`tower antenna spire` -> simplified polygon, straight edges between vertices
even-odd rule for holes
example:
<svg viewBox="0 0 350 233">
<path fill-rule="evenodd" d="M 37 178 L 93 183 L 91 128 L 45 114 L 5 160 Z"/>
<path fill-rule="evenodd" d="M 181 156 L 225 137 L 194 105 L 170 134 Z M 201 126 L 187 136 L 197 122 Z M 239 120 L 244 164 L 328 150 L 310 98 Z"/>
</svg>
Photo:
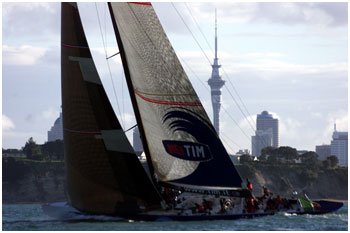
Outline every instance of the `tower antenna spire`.
<svg viewBox="0 0 350 233">
<path fill-rule="evenodd" d="M 215 57 L 217 60 L 217 10 L 215 7 Z"/>
</svg>

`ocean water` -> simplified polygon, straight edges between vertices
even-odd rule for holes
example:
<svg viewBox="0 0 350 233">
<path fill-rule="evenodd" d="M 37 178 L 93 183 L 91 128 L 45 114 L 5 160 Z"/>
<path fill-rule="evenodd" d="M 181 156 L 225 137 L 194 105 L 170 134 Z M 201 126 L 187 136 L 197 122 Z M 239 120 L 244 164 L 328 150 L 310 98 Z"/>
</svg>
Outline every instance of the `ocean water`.
<svg viewBox="0 0 350 233">
<path fill-rule="evenodd" d="M 135 231 L 166 231 L 170 230 L 175 231 L 197 230 L 195 231 L 206 230 L 213 231 L 217 230 L 234 231 L 260 231 L 277 230 L 282 231 L 286 230 L 305 231 L 311 230 L 324 231 L 348 231 L 348 204 L 346 203 L 341 209 L 333 213 L 322 215 L 299 215 L 281 214 L 252 219 L 209 221 L 178 222 L 174 221 L 170 222 L 130 222 L 120 221 L 116 218 L 108 217 L 91 217 L 84 219 L 73 219 L 65 221 L 55 219 L 46 215 L 43 211 L 40 204 L 24 204 L 2 205 L 2 230 L 7 231 L 39 231 L 43 230 L 48 231 L 52 231 L 56 230 L 65 231 L 72 230 L 77 231 L 81 231 L 85 230 L 94 231 L 110 230 L 117 231 L 126 231 L 130 230 Z"/>
</svg>

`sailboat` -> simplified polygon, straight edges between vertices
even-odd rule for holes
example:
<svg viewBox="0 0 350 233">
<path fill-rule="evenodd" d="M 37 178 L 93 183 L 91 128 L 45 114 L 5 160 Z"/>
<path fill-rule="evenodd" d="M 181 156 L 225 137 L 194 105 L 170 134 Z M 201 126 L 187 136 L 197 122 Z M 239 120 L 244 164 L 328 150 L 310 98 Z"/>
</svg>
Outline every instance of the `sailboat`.
<svg viewBox="0 0 350 233">
<path fill-rule="evenodd" d="M 172 47 L 150 2 L 128 2 L 108 3 L 127 84 L 149 169 L 150 177 L 146 173 L 131 146 L 111 106 L 93 61 L 85 35 L 76 3 L 62 3 L 61 34 L 61 59 L 62 107 L 68 204 L 82 213 L 119 216 L 127 219 L 155 221 L 160 219 L 188 221 L 200 220 L 250 218 L 274 214 L 263 210 L 246 211 L 246 199 L 251 200 L 251 193 L 242 186 L 242 180 L 217 134 Z"/>
</svg>

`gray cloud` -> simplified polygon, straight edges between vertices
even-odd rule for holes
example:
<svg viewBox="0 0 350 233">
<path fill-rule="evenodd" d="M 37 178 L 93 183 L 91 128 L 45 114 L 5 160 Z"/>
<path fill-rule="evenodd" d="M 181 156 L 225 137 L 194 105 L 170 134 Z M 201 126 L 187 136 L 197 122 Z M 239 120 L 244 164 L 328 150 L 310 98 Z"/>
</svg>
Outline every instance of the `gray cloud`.
<svg viewBox="0 0 350 233">
<path fill-rule="evenodd" d="M 290 25 L 303 24 L 322 25 L 334 27 L 335 26 L 346 26 L 347 24 L 348 13 L 347 8 L 347 3 L 281 3 L 273 2 L 271 3 L 258 3 L 252 15 L 251 21 L 267 21 L 273 23 Z"/>
<path fill-rule="evenodd" d="M 161 3 L 156 3 L 152 4 L 157 14 L 157 15 L 166 31 L 175 33 L 180 34 L 187 34 L 188 32 L 184 24 L 171 3 L 167 3 L 163 2 Z M 186 24 L 190 26 L 193 22 L 188 13 L 188 10 L 186 9 L 184 4 L 180 3 L 173 3 L 183 18 L 186 23 Z"/>
<path fill-rule="evenodd" d="M 321 3 L 313 3 L 318 5 L 318 8 L 322 10 L 330 16 L 332 17 L 332 21 L 330 25 L 333 26 L 347 26 L 348 22 L 348 3 L 336 3 L 325 2 Z"/>
<path fill-rule="evenodd" d="M 46 35 L 50 35 L 50 39 L 52 34 L 59 35 L 60 25 L 60 7 L 59 3 L 11 3 L 3 3 L 3 39 L 8 40 L 25 37 L 30 39 L 32 37 L 38 38 L 42 38 L 42 41 L 49 39 Z"/>
</svg>

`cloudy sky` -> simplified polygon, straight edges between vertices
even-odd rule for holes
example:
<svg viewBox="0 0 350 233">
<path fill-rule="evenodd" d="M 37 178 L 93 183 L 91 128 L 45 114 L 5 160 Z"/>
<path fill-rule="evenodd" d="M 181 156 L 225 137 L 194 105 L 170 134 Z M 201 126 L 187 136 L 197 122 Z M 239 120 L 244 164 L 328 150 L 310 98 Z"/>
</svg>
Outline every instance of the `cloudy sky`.
<svg viewBox="0 0 350 233">
<path fill-rule="evenodd" d="M 212 117 L 210 94 L 207 83 L 211 73 L 210 63 L 213 59 L 214 37 L 214 12 L 216 7 L 218 16 L 219 56 L 222 76 L 226 81 L 222 97 L 221 122 L 222 138 L 229 152 L 236 152 L 241 148 L 251 149 L 250 137 L 255 133 L 252 128 L 257 114 L 266 109 L 280 119 L 280 141 L 282 146 L 290 146 L 300 149 L 314 150 L 315 145 L 330 142 L 335 121 L 338 131 L 348 131 L 348 67 L 347 60 L 348 8 L 347 3 L 251 3 L 192 3 L 152 3 L 165 30 L 209 116 Z M 2 148 L 21 148 L 31 136 L 38 143 L 44 143 L 47 139 L 47 132 L 59 115 L 61 102 L 60 90 L 60 3 L 2 3 Z M 112 104 L 125 130 L 134 125 L 135 121 L 127 91 L 120 60 L 117 56 L 109 60 L 112 74 L 109 73 L 105 57 L 113 54 L 118 51 L 113 32 L 108 18 L 109 14 L 105 4 L 79 3 L 80 12 L 98 70 Z M 117 91 L 117 97 L 113 92 L 114 87 Z M 177 14 L 175 7 L 182 17 Z M 128 133 L 130 140 L 132 135 Z"/>
</svg>

